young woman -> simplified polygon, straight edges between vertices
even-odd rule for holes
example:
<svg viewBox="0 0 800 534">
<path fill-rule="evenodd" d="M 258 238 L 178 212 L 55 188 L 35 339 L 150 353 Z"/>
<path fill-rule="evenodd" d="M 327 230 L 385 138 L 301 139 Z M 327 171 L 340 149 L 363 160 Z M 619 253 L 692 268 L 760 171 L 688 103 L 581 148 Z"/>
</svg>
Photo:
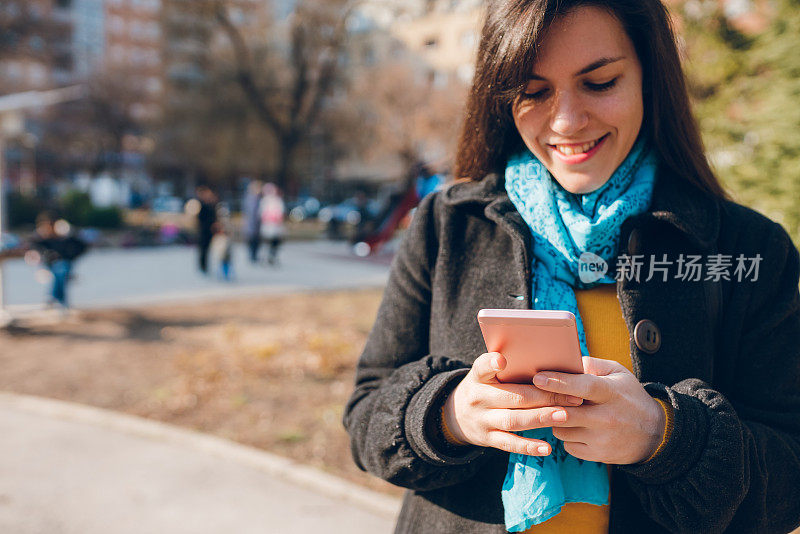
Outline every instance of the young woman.
<svg viewBox="0 0 800 534">
<path fill-rule="evenodd" d="M 358 466 L 408 489 L 397 532 L 788 532 L 800 524 L 800 257 L 785 231 L 776 223 L 728 199 L 708 166 L 689 104 L 668 15 L 659 0 L 500 0 L 489 5 L 457 160 L 456 175 L 467 179 L 425 199 L 395 260 L 379 314 L 358 365 L 355 389 L 344 418 Z M 486 353 L 475 316 L 481 308 L 565 309 L 577 315 L 585 374 L 538 373 L 531 384 L 502 384 L 495 376 L 507 364 L 502 354 Z M 588 257 L 609 267 L 599 279 L 583 280 L 579 270 Z"/>
</svg>

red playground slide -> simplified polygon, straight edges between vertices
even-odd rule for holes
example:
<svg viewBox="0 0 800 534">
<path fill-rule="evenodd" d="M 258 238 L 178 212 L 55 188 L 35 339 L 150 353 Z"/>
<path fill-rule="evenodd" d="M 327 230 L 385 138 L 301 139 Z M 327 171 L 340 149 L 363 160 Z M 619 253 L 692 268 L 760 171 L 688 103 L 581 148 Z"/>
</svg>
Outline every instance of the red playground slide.
<svg viewBox="0 0 800 534">
<path fill-rule="evenodd" d="M 368 255 L 377 253 L 383 245 L 391 239 L 403 219 L 412 209 L 416 207 L 420 200 L 416 188 L 412 186 L 403 193 L 397 196 L 390 203 L 387 215 L 381 220 L 379 217 L 375 230 L 358 238 L 352 249 L 356 255 L 364 257 Z"/>
</svg>

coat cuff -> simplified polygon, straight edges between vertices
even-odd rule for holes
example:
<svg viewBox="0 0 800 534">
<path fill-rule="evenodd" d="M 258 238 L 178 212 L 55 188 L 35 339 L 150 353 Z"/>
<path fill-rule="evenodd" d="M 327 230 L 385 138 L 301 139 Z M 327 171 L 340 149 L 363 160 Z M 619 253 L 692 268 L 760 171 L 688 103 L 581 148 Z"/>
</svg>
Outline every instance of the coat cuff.
<svg viewBox="0 0 800 534">
<path fill-rule="evenodd" d="M 644 385 L 645 390 L 654 398 L 663 400 L 672 407 L 673 423 L 670 436 L 658 453 L 643 463 L 618 466 L 621 471 L 637 478 L 640 483 L 653 485 L 662 484 L 683 477 L 700 458 L 708 440 L 709 424 L 706 406 L 697 398 L 674 391 L 662 384 L 656 383 L 649 383 Z"/>
<path fill-rule="evenodd" d="M 420 457 L 429 462 L 438 465 L 462 465 L 470 462 L 482 454 L 484 449 L 476 446 L 461 446 L 448 443 L 441 432 L 441 421 L 440 417 L 442 406 L 450 394 L 470 369 L 458 369 L 451 371 L 443 372 L 434 376 L 418 391 L 413 396 L 408 406 L 405 417 L 405 433 L 411 446 Z"/>
</svg>

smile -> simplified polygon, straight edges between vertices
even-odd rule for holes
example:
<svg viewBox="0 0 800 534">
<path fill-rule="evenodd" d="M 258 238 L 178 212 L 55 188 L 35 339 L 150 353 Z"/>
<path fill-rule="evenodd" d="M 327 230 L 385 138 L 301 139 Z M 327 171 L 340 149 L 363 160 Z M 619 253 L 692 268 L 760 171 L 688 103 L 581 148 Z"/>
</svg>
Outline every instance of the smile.
<svg viewBox="0 0 800 534">
<path fill-rule="evenodd" d="M 555 155 L 561 160 L 567 163 L 573 164 L 585 161 L 595 154 L 609 134 L 606 134 L 598 139 L 581 144 L 558 144 L 554 145 L 548 144 L 549 147 L 554 150 Z"/>
</svg>

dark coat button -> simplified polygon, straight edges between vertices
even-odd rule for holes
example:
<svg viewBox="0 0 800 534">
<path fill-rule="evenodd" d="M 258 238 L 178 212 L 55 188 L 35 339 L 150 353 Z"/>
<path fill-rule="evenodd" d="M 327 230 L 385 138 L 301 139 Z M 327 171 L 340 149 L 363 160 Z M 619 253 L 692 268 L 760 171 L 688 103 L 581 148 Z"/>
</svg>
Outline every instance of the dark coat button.
<svg viewBox="0 0 800 534">
<path fill-rule="evenodd" d="M 637 347 L 644 352 L 649 354 L 653 354 L 658 351 L 661 345 L 661 334 L 659 329 L 655 323 L 649 320 L 645 319 L 638 322 L 634 329 L 634 340 Z"/>
</svg>

